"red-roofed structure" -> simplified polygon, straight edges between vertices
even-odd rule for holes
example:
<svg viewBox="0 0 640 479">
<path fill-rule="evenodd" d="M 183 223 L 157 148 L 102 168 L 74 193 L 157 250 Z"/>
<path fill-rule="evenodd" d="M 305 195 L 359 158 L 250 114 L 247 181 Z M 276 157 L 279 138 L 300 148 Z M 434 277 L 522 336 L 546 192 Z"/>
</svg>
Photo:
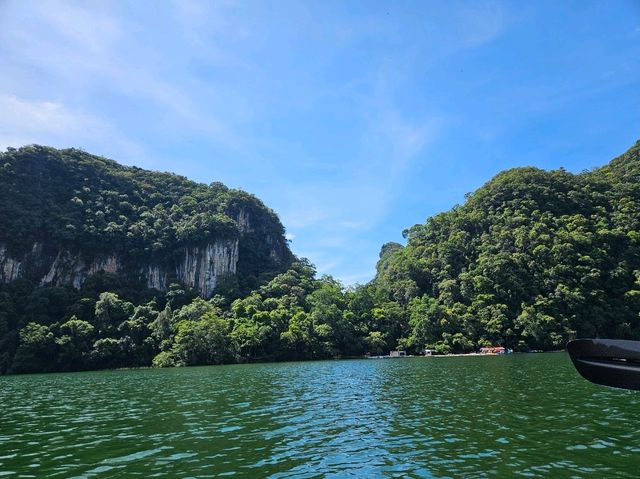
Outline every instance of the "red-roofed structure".
<svg viewBox="0 0 640 479">
<path fill-rule="evenodd" d="M 506 352 L 506 348 L 501 346 L 491 346 L 489 347 L 483 347 L 480 349 L 480 353 L 485 354 L 505 354 Z"/>
</svg>

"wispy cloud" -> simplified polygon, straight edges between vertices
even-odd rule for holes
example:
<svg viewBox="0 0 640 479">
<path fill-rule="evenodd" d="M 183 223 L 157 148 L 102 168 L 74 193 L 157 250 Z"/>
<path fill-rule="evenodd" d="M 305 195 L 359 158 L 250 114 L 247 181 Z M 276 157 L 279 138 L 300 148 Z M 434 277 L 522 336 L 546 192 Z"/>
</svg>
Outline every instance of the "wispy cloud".
<svg viewBox="0 0 640 479">
<path fill-rule="evenodd" d="M 150 163 L 151 154 L 137 145 L 175 134 L 226 149 L 228 157 L 245 166 L 244 173 L 260 176 L 260 181 L 277 189 L 281 214 L 294 246 L 311 252 L 321 272 L 332 272 L 355 252 L 350 249 L 358 235 L 366 234 L 386 215 L 414 161 L 436 137 L 442 122 L 436 115 L 408 113 L 395 98 L 403 77 L 409 74 L 384 61 L 376 61 L 343 84 L 326 81 L 316 63 L 317 77 L 303 70 L 290 70 L 291 79 L 275 75 L 270 63 L 261 57 L 260 42 L 275 42 L 267 53 L 283 68 L 292 68 L 300 53 L 291 40 L 323 45 L 323 50 L 315 52 L 320 63 L 331 64 L 342 48 L 366 48 L 367 42 L 398 31 L 386 19 L 345 17 L 337 21 L 309 5 L 292 5 L 293 27 L 265 26 L 261 16 L 233 2 L 210 3 L 197 0 L 179 0 L 158 7 L 154 2 L 121 3 L 101 2 L 84 3 L 56 2 L 10 3 L 6 9 L 23 22 L 0 22 L 0 54 L 12 68 L 11 78 L 0 79 L 0 105 L 6 113 L 0 123 L 3 145 L 37 142 L 60 146 L 79 146 L 126 161 L 163 168 L 168 166 Z M 347 102 L 359 127 L 354 133 L 354 147 L 349 155 L 336 150 L 342 164 L 317 156 L 298 138 L 283 138 L 270 132 L 266 123 L 288 111 L 322 110 L 325 102 Z M 288 156 L 300 158 L 296 166 L 309 177 L 282 186 L 280 158 Z M 289 89 L 278 85 L 278 77 L 288 82 Z M 117 110 L 131 112 L 131 120 Z M 279 47 L 291 56 L 284 58 Z M 151 22 L 148 11 L 155 11 Z"/>
<path fill-rule="evenodd" d="M 108 144 L 116 145 L 126 159 L 143 157 L 143 149 L 123 136 L 107 122 L 100 118 L 82 111 L 71 109 L 59 102 L 43 101 L 32 101 L 12 95 L 0 94 L 0 109 L 3 113 L 0 117 L 0 148 L 13 147 L 36 143 L 62 147 L 76 146 L 81 148 L 87 141 L 98 147 L 106 148 Z"/>
<path fill-rule="evenodd" d="M 78 112 L 72 112 L 63 105 L 59 103 L 48 101 L 28 101 L 13 95 L 0 94 L 0 109 L 3 113 L 0 117 L 0 130 L 10 137 L 15 136 L 22 136 L 32 141 L 36 140 L 41 136 L 55 136 L 76 135 L 86 129 L 90 130 L 103 127 L 98 120 Z"/>
<path fill-rule="evenodd" d="M 557 41 L 547 37 L 555 26 L 545 20 L 572 9 L 551 3 L 519 5 L 498 0 L 435 2 L 356 3 L 307 1 L 253 2 L 190 0 L 112 2 L 108 1 L 0 0 L 0 147 L 34 142 L 78 147 L 143 167 L 175 171 L 203 182 L 218 180 L 256 194 L 281 215 L 294 251 L 317 263 L 320 271 L 334 273 L 348 283 L 372 275 L 381 243 L 399 238 L 401 229 L 454 201 L 477 184 L 482 162 L 495 172 L 497 145 L 542 130 L 548 135 L 552 119 L 581 105 L 597 108 L 595 98 L 623 90 L 630 100 L 605 103 L 617 111 L 606 122 L 613 126 L 620 110 L 633 103 L 637 53 L 628 38 L 638 24 L 623 7 L 586 7 L 564 22 L 571 33 L 555 32 L 569 48 L 557 52 Z M 608 25 L 622 25 L 590 32 L 586 47 L 584 25 L 615 9 Z M 582 111 L 563 122 L 566 126 L 590 117 Z M 523 157 L 521 144 L 512 152 L 502 152 L 502 158 Z M 637 116 L 626 115 L 626 125 L 636 124 Z M 462 166 L 473 156 L 473 169 Z M 479 149 L 492 159 L 480 158 Z"/>
<path fill-rule="evenodd" d="M 502 35 L 505 31 L 509 24 L 511 19 L 501 2 L 495 1 L 486 1 L 484 2 L 474 2 L 468 3 L 454 10 L 453 14 L 454 20 L 453 24 L 455 29 L 457 39 L 461 42 L 463 47 L 476 47 L 490 42 Z"/>
<path fill-rule="evenodd" d="M 5 24 L 0 35 L 1 42 L 11 48 L 5 52 L 22 68 L 25 85 L 15 84 L 4 87 L 16 94 L 27 94 L 25 90 L 40 82 L 33 72 L 34 67 L 49 80 L 49 92 L 74 87 L 76 97 L 89 98 L 93 95 L 113 94 L 131 99 L 136 105 L 149 100 L 162 113 L 181 119 L 185 128 L 201 132 L 220 141 L 229 147 L 242 145 L 228 123 L 213 111 L 204 108 L 197 102 L 204 88 L 192 82 L 192 89 L 185 89 L 185 83 L 190 81 L 188 76 L 181 77 L 180 69 L 167 73 L 168 63 L 181 59 L 167 57 L 167 52 L 159 49 L 161 40 L 146 22 L 148 9 L 122 11 L 126 4 L 97 3 L 83 4 L 63 2 L 39 2 L 33 4 L 29 17 L 21 24 Z M 177 28 L 177 24 L 168 18 L 166 28 Z M 152 9 L 152 4 L 148 1 L 145 6 Z M 146 41 L 157 43 L 147 47 Z M 34 31 L 42 33 L 33 36 Z"/>
<path fill-rule="evenodd" d="M 429 145 L 436 141 L 446 122 L 442 115 L 425 111 L 419 113 L 404 110 L 397 98 L 403 83 L 403 73 L 386 62 L 372 72 L 365 93 L 354 100 L 362 116 L 362 127 L 358 132 L 358 148 L 353 156 L 345 159 L 339 172 L 320 180 L 291 187 L 280 193 L 285 199 L 281 212 L 286 225 L 301 238 L 309 237 L 312 231 L 315 239 L 312 244 L 301 244 L 301 254 L 307 254 L 317 265 L 319 273 L 328 273 L 352 268 L 353 259 L 374 251 L 368 271 L 349 275 L 348 282 L 370 278 L 380 244 L 368 245 L 365 252 L 359 238 L 366 238 L 387 216 L 402 192 L 405 181 L 416 161 L 425 161 Z"/>
</svg>

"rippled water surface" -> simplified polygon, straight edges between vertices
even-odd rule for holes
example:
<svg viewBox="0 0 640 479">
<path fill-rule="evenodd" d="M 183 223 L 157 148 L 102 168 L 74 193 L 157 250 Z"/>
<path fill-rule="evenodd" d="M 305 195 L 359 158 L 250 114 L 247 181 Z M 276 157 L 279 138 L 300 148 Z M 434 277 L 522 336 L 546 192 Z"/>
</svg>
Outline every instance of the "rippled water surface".
<svg viewBox="0 0 640 479">
<path fill-rule="evenodd" d="M 578 377 L 564 353 L 499 357 L 421 358 L 290 363 L 0 377 L 0 477 L 299 477 L 572 477 L 640 477 L 640 394 L 592 385 Z"/>
</svg>

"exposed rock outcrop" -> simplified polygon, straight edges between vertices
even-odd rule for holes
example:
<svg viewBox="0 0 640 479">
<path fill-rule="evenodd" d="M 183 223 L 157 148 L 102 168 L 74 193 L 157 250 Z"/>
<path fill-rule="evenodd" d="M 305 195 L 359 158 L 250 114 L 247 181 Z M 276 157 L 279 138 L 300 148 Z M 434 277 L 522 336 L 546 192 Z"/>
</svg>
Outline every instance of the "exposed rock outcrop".
<svg viewBox="0 0 640 479">
<path fill-rule="evenodd" d="M 191 288 L 195 288 L 205 297 L 210 297 L 220 278 L 231 274 L 235 274 L 239 251 L 238 240 L 230 240 L 226 241 L 220 241 L 200 247 L 191 247 L 185 248 L 184 260 L 177 267 L 177 276 L 181 283 Z"/>
<path fill-rule="evenodd" d="M 59 285 L 70 284 L 79 289 L 86 278 L 99 272 L 117 273 L 121 271 L 121 261 L 119 257 L 115 255 L 110 255 L 104 258 L 98 258 L 88 263 L 84 260 L 80 254 L 73 255 L 67 251 L 59 251 L 48 271 L 40 281 L 40 285 Z"/>
<path fill-rule="evenodd" d="M 250 219 L 249 213 L 245 209 L 241 209 L 237 215 L 234 219 L 238 226 L 239 231 L 242 233 L 248 233 L 253 232 L 253 230 Z"/>
<path fill-rule="evenodd" d="M 222 278 L 235 275 L 237 289 L 246 293 L 287 268 L 293 258 L 284 234 L 284 228 L 277 215 L 254 196 L 241 190 L 230 189 L 218 181 L 206 186 L 175 174 L 155 172 L 121 165 L 111 160 L 74 149 L 61 150 L 35 145 L 0 153 L 0 284 L 25 279 L 36 285 L 45 286 L 70 285 L 78 289 L 93 275 L 103 272 L 118 274 L 124 282 L 135 284 L 140 280 L 150 288 L 166 291 L 174 282 L 198 290 L 203 297 L 211 297 Z"/>
<path fill-rule="evenodd" d="M 160 268 L 159 266 L 147 265 L 146 268 L 142 268 L 141 272 L 146 278 L 148 288 L 154 289 L 162 291 L 166 290 L 167 277 L 167 273 Z"/>
<path fill-rule="evenodd" d="M 19 277 L 22 269 L 22 262 L 14 258 L 9 257 L 6 250 L 6 246 L 0 245 L 0 279 L 3 283 L 7 283 L 13 281 Z"/>
<path fill-rule="evenodd" d="M 203 297 L 210 297 L 221 277 L 235 274 L 239 255 L 239 241 L 235 240 L 218 240 L 205 245 L 184 247 L 184 256 L 176 264 L 168 267 L 156 265 L 143 265 L 138 271 L 144 278 L 148 287 L 162 291 L 166 290 L 168 277 L 174 277 L 184 286 L 198 290 Z M 7 283 L 29 275 L 32 271 L 24 265 L 41 265 L 40 270 L 47 272 L 38 278 L 41 286 L 53 285 L 70 285 L 79 289 L 87 278 L 99 272 L 125 273 L 125 261 L 119 255 L 113 254 L 87 261 L 79 254 L 72 254 L 68 251 L 61 250 L 54 256 L 43 255 L 41 246 L 35 243 L 31 252 L 20 258 L 11 257 L 4 245 L 0 245 L 0 282 Z"/>
</svg>

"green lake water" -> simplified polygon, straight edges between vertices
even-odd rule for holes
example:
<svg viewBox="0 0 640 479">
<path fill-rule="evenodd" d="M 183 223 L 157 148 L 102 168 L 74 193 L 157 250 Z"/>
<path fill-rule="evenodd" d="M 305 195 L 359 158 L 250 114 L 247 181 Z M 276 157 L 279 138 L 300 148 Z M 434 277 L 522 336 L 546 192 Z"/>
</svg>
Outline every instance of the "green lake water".
<svg viewBox="0 0 640 479">
<path fill-rule="evenodd" d="M 640 477 L 640 394 L 593 385 L 578 377 L 565 353 L 490 357 L 420 358 L 240 365 L 158 370 L 140 370 L 0 377 L 0 477 L 199 477 L 309 477 L 552 477 Z"/>
</svg>

